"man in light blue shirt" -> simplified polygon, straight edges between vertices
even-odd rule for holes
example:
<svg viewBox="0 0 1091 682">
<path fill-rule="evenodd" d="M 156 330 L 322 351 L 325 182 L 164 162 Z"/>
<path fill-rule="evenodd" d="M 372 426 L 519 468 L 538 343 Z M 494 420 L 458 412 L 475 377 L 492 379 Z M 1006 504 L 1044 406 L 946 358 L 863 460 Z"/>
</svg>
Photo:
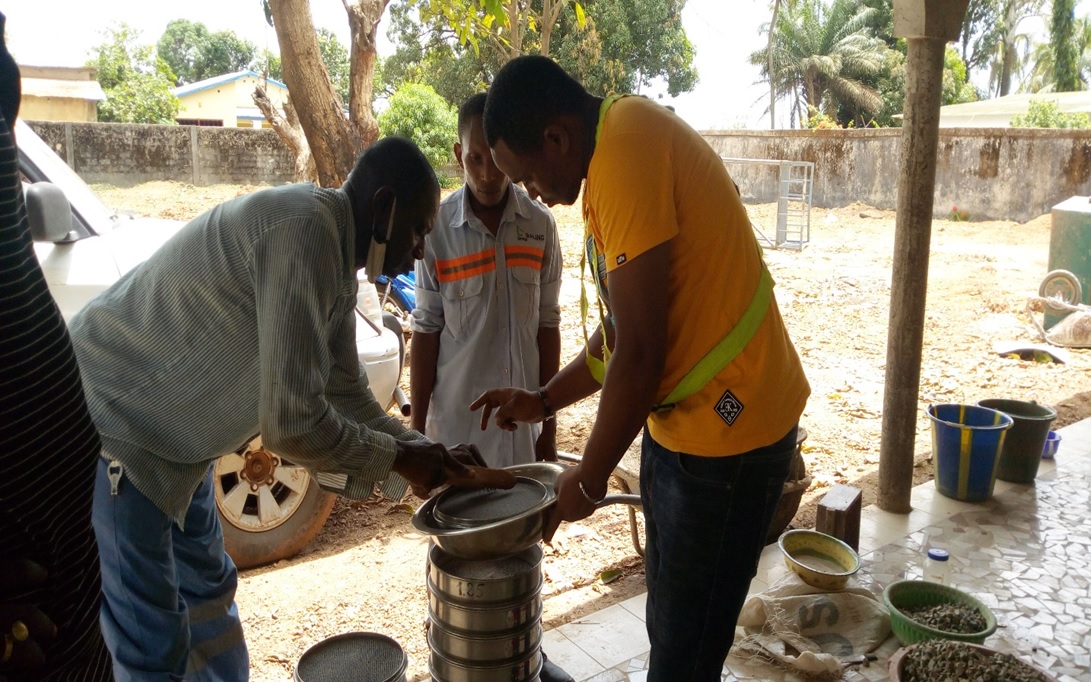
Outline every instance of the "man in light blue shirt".
<svg viewBox="0 0 1091 682">
<path fill-rule="evenodd" d="M 549 420 L 510 431 L 495 429 L 481 430 L 478 416 L 467 405 L 489 388 L 499 386 L 536 390 L 558 372 L 560 351 L 559 302 L 562 262 L 555 222 L 549 211 L 506 177 L 494 164 L 484 137 L 482 122 L 486 93 L 478 93 L 460 107 L 458 121 L 459 141 L 454 144 L 454 154 L 463 172 L 465 185 L 442 200 L 435 225 L 416 268 L 416 305 L 411 322 L 414 334 L 411 358 L 412 427 L 441 442 L 474 442 L 490 466 L 501 467 L 541 460 L 556 460 L 555 421 Z"/>
</svg>

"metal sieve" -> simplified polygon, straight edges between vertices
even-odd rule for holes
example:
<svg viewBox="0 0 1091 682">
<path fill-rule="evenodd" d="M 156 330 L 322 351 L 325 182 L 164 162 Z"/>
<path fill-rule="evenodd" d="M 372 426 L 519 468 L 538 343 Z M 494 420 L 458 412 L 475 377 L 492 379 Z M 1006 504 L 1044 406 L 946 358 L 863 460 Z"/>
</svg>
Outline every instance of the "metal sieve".
<svg viewBox="0 0 1091 682">
<path fill-rule="evenodd" d="M 429 499 L 414 512 L 412 520 L 414 528 L 430 537 L 442 550 L 459 558 L 471 560 L 491 560 L 506 557 L 526 549 L 540 542 L 547 509 L 555 500 L 554 485 L 565 465 L 552 462 L 537 462 L 505 468 L 517 475 L 517 482 L 529 478 L 540 484 L 546 493 L 537 502 L 523 512 L 500 517 L 494 521 L 480 521 L 468 528 L 440 522 L 435 506 L 455 489 L 449 489 Z M 639 495 L 619 495 L 609 494 L 595 505 L 597 509 L 610 504 L 640 505 Z M 454 512 L 457 519 L 463 512 Z"/>
<path fill-rule="evenodd" d="M 499 489 L 491 488 L 471 489 L 449 488 L 438 496 L 432 513 L 435 521 L 442 526 L 448 528 L 473 528 L 493 523 L 518 516 L 539 505 L 546 499 L 547 489 L 540 481 L 520 476 L 512 489 Z"/>
<path fill-rule="evenodd" d="M 309 648 L 301 657 L 296 667 L 295 682 L 404 682 L 408 658 L 402 647 L 392 638 L 373 632 L 353 632 L 330 637 Z"/>
</svg>

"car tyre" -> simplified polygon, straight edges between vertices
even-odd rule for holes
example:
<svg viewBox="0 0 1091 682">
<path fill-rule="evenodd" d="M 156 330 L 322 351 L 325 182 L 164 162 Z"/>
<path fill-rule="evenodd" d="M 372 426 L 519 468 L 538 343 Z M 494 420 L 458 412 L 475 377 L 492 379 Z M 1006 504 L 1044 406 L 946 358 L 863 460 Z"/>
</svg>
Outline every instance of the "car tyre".
<svg viewBox="0 0 1091 682">
<path fill-rule="evenodd" d="M 214 465 L 215 496 L 224 538 L 225 548 L 239 569 L 256 567 L 294 556 L 306 546 L 319 534 L 332 510 L 337 495 L 324 491 L 306 469 L 265 450 L 259 436 L 235 453 L 220 458 Z M 254 490 L 242 473 L 252 476 L 255 463 L 260 471 L 263 461 L 269 477 Z M 248 467 L 247 461 L 254 458 L 259 459 Z"/>
</svg>

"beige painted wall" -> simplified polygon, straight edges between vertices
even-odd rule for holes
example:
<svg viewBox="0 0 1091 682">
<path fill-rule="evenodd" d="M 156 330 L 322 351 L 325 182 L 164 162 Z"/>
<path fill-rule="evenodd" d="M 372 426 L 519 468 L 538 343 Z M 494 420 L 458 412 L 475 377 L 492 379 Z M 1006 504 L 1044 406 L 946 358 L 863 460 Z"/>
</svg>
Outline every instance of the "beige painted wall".
<svg viewBox="0 0 1091 682">
<path fill-rule="evenodd" d="M 223 121 L 224 127 L 251 127 L 251 122 L 237 118 L 238 108 L 255 109 L 252 94 L 258 85 L 265 85 L 265 80 L 259 77 L 247 76 L 229 82 L 179 97 L 180 107 L 177 119 L 206 119 Z M 282 106 L 287 97 L 287 90 L 271 84 L 266 87 L 266 93 L 277 107 Z"/>
<path fill-rule="evenodd" d="M 97 117 L 96 102 L 88 100 L 25 95 L 21 98 L 19 115 L 23 120 L 88 122 L 95 121 Z"/>
</svg>

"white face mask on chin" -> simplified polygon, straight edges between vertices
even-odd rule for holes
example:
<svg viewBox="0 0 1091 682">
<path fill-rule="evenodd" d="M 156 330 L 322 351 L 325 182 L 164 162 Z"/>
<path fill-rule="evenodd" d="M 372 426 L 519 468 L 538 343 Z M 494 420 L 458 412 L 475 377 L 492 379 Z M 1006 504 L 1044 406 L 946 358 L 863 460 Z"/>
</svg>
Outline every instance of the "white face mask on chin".
<svg viewBox="0 0 1091 682">
<path fill-rule="evenodd" d="M 373 220 L 373 233 L 368 252 L 365 270 L 369 283 L 375 284 L 376 279 L 383 271 L 387 247 L 392 232 L 397 199 L 395 196 L 392 206 L 384 240 L 381 244 L 376 241 L 376 227 Z"/>
</svg>

